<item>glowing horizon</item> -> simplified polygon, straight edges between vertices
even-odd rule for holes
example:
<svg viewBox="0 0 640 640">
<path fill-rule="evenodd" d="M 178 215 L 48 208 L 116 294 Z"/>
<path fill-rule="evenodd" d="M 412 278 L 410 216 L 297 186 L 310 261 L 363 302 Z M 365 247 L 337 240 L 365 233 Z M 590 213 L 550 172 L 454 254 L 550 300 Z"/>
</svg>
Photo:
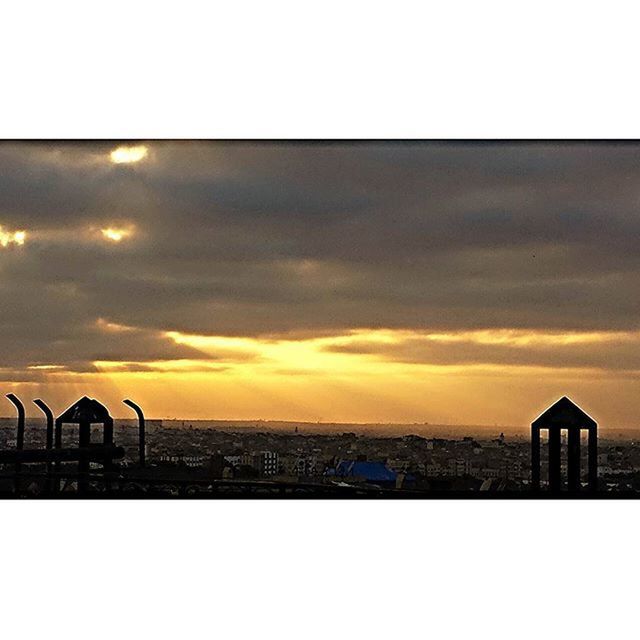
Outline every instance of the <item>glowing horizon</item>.
<svg viewBox="0 0 640 640">
<path fill-rule="evenodd" d="M 421 341 L 438 344 L 455 342 L 480 345 L 508 345 L 525 355 L 533 345 L 545 349 L 550 345 L 562 345 L 575 350 L 586 344 L 640 344 L 640 332 L 552 332 L 513 330 L 487 330 L 444 334 L 403 330 L 361 329 L 335 335 L 297 339 L 193 335 L 170 331 L 163 338 L 196 349 L 201 357 L 160 360 L 95 360 L 93 372 L 74 372 L 54 364 L 32 365 L 28 368 L 45 376 L 36 382 L 20 384 L 25 389 L 46 386 L 54 397 L 62 386 L 87 390 L 83 394 L 107 397 L 118 406 L 118 395 L 134 395 L 150 416 L 165 419 L 302 421 L 307 422 L 372 423 L 502 424 L 522 427 L 540 404 L 539 397 L 529 397 L 530 384 L 541 387 L 540 397 L 553 400 L 555 386 L 580 397 L 591 396 L 596 382 L 603 391 L 636 381 L 640 371 L 604 372 L 596 366 L 560 367 L 530 363 L 508 364 L 492 362 L 444 363 L 402 361 L 384 350 Z M 480 389 L 464 403 L 457 399 L 458 413 L 443 414 L 441 404 L 453 402 L 460 389 L 471 384 Z M 96 326 L 104 333 L 135 336 L 139 329 L 99 319 Z M 509 385 L 514 400 L 520 397 L 521 408 L 506 410 L 497 385 L 500 381 Z M 348 349 L 365 344 L 374 346 L 374 351 L 361 353 Z M 177 410 L 176 397 L 186 402 L 183 415 Z M 73 394 L 64 390 L 67 404 L 73 401 Z"/>
</svg>

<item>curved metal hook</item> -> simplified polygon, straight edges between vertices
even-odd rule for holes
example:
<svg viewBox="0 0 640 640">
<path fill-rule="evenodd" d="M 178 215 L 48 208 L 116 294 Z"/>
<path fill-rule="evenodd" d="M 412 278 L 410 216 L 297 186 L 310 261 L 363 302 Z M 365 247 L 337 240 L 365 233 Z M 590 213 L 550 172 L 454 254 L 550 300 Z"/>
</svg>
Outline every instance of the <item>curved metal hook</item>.
<svg viewBox="0 0 640 640">
<path fill-rule="evenodd" d="M 144 421 L 144 415 L 142 410 L 140 406 L 138 405 L 133 401 L 129 399 L 125 399 L 124 398 L 123 403 L 130 407 L 136 412 L 138 419 L 143 419 Z"/>
<path fill-rule="evenodd" d="M 131 400 L 129 399 L 124 399 L 123 403 L 133 409 L 137 415 L 139 423 L 139 462 L 142 467 L 144 467 L 146 462 L 145 459 L 145 418 L 141 407 Z"/>
<path fill-rule="evenodd" d="M 54 416 L 52 411 L 44 401 L 40 399 L 36 399 L 32 401 L 44 414 L 46 418 L 46 449 L 49 450 L 53 448 L 54 426 Z M 49 462 L 47 464 L 47 471 L 49 478 L 49 490 L 53 491 L 55 487 L 53 477 L 52 479 L 53 463 Z"/>
<path fill-rule="evenodd" d="M 25 412 L 24 406 L 20 399 L 12 393 L 6 394 L 6 398 L 14 405 L 17 410 L 18 415 L 17 422 L 17 436 L 16 441 L 18 450 L 22 450 L 24 446 Z"/>
<path fill-rule="evenodd" d="M 51 449 L 53 446 L 53 438 L 54 420 L 54 416 L 52 411 L 44 401 L 40 399 L 32 400 L 36 406 L 43 412 L 46 418 L 47 423 L 46 446 L 47 449 Z"/>
</svg>

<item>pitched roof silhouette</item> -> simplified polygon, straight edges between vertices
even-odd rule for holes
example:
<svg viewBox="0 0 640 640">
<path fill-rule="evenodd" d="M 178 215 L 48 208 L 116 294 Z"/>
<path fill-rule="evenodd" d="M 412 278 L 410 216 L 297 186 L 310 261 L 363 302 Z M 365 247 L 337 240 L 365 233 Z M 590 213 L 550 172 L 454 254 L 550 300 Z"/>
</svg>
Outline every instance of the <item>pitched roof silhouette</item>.
<svg viewBox="0 0 640 640">
<path fill-rule="evenodd" d="M 84 396 L 59 415 L 57 420 L 66 423 L 78 423 L 87 421 L 91 423 L 101 423 L 111 419 L 107 408 L 97 400 Z"/>
<path fill-rule="evenodd" d="M 572 426 L 585 428 L 598 426 L 596 421 L 592 418 L 577 405 L 567 397 L 565 395 L 547 409 L 537 418 L 533 421 L 532 426 L 544 428 L 551 426 L 558 425 L 562 427 Z"/>
</svg>

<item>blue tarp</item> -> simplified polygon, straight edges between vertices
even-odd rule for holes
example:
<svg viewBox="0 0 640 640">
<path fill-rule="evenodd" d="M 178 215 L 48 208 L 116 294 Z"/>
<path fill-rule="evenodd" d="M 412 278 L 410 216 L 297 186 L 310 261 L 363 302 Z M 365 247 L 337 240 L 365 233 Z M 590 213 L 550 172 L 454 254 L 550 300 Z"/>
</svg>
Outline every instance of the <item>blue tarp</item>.
<svg viewBox="0 0 640 640">
<path fill-rule="evenodd" d="M 385 467 L 383 463 L 377 462 L 342 460 L 337 465 L 335 471 L 335 475 L 341 477 L 348 477 L 363 478 L 368 481 L 377 482 L 396 482 L 397 473 Z"/>
</svg>

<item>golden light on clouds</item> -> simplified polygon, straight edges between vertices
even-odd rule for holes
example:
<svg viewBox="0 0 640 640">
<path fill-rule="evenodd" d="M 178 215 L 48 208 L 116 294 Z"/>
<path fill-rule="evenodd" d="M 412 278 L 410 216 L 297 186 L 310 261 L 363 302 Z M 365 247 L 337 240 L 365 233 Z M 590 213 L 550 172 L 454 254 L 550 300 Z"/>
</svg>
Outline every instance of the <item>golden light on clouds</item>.
<svg viewBox="0 0 640 640">
<path fill-rule="evenodd" d="M 364 374 L 372 367 L 371 358 L 366 357 L 360 358 L 347 354 L 328 351 L 326 347 L 346 341 L 355 340 L 355 336 L 310 338 L 302 340 L 285 339 L 277 340 L 267 340 L 249 337 L 205 336 L 184 334 L 177 332 L 168 332 L 167 336 L 178 344 L 184 344 L 212 357 L 218 357 L 221 353 L 234 355 L 251 354 L 255 357 L 251 360 L 241 359 L 237 364 L 232 361 L 231 366 L 246 369 L 266 371 L 270 370 L 282 373 L 331 373 L 339 376 L 359 371 Z M 370 332 L 362 332 L 357 335 L 370 335 Z"/>
<path fill-rule="evenodd" d="M 7 231 L 0 225 L 0 246 L 6 247 L 12 244 L 20 246 L 24 245 L 26 238 L 26 233 L 24 230 L 12 231 L 14 232 Z"/>
<path fill-rule="evenodd" d="M 101 229 L 101 233 L 104 239 L 117 243 L 132 236 L 133 232 L 133 227 L 108 227 Z"/>
<path fill-rule="evenodd" d="M 48 364 L 42 364 L 38 365 L 30 365 L 26 368 L 30 370 L 41 371 L 54 371 L 63 370 L 66 368 L 62 365 Z"/>
<path fill-rule="evenodd" d="M 57 383 L 55 389 L 69 389 L 69 402 L 78 385 L 90 386 L 103 399 L 117 408 L 123 395 L 135 395 L 151 416 L 162 417 L 213 419 L 263 419 L 338 422 L 412 422 L 438 424 L 486 424 L 488 420 L 516 426 L 535 414 L 541 397 L 553 399 L 559 392 L 592 397 L 605 408 L 613 391 L 633 398 L 638 378 L 628 372 L 607 372 L 596 365 L 549 362 L 546 366 L 526 355 L 552 346 L 579 352 L 599 346 L 640 344 L 640 332 L 592 332 L 501 329 L 448 332 L 387 329 L 358 329 L 335 334 L 303 338 L 185 334 L 177 331 L 158 332 L 158 337 L 196 350 L 200 356 L 163 359 L 94 360 L 95 372 L 73 372 L 38 362 L 29 369 Z M 470 362 L 455 359 L 432 360 L 430 350 L 424 360 L 409 361 L 393 357 L 397 348 L 413 353 L 417 341 L 447 348 L 455 343 L 463 343 L 468 347 L 490 345 L 512 348 L 525 356 L 511 361 L 491 360 L 491 350 L 480 350 L 486 359 Z M 102 318 L 96 324 L 106 334 L 126 334 L 140 329 Z M 622 422 L 628 419 L 612 407 L 609 414 Z M 509 394 L 496 393 L 497 388 L 507 385 Z"/>
<path fill-rule="evenodd" d="M 460 331 L 447 333 L 421 333 L 415 334 L 430 341 L 447 343 L 464 342 L 483 345 L 505 345 L 517 347 L 592 344 L 636 340 L 640 339 L 640 332 L 553 332 L 538 330 L 492 329 L 490 330 Z"/>
<path fill-rule="evenodd" d="M 532 371 L 546 370 L 544 366 L 533 365 L 527 361 L 507 363 L 497 362 L 448 362 L 423 360 L 407 361 L 398 360 L 384 348 L 412 344 L 419 340 L 425 343 L 465 343 L 468 347 L 489 345 L 510 347 L 520 351 L 551 346 L 579 348 L 583 345 L 640 342 L 640 332 L 555 332 L 516 330 L 486 330 L 443 333 L 385 329 L 359 329 L 340 335 L 307 338 L 301 340 L 285 339 L 269 340 L 247 337 L 207 336 L 183 334 L 179 332 L 167 332 L 167 337 L 179 344 L 187 345 L 213 358 L 223 353 L 241 353 L 254 354 L 254 360 L 230 362 L 230 368 L 239 367 L 254 372 L 258 370 L 271 371 L 277 374 L 319 374 L 340 377 L 358 375 L 364 377 L 402 372 L 419 375 L 442 373 L 502 372 L 516 368 Z M 358 351 L 358 345 L 369 346 L 368 350 Z"/>
<path fill-rule="evenodd" d="M 110 157 L 112 163 L 119 164 L 136 163 L 146 158 L 148 154 L 148 148 L 144 145 L 137 145 L 135 146 L 120 146 L 110 152 Z"/>
</svg>

